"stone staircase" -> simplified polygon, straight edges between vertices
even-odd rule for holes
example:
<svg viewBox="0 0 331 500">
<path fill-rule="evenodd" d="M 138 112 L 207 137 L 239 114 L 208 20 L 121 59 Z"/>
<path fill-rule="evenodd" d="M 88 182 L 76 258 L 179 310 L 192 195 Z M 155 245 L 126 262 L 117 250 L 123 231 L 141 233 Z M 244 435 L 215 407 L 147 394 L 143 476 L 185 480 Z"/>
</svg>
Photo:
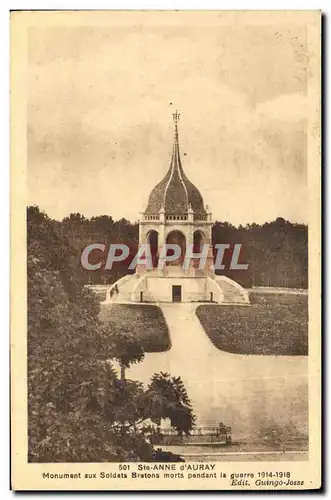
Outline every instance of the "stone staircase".
<svg viewBox="0 0 331 500">
<path fill-rule="evenodd" d="M 131 301 L 131 294 L 137 282 L 140 277 L 138 274 L 130 274 L 124 276 L 117 281 L 111 285 L 105 285 L 101 284 L 95 285 L 87 285 L 85 286 L 96 294 L 100 301 L 113 302 L 126 302 Z M 118 293 L 115 291 L 118 290 Z"/>
<path fill-rule="evenodd" d="M 109 285 L 106 285 L 98 284 L 96 285 L 85 285 L 85 289 L 86 288 L 92 291 L 97 297 L 100 301 L 104 301 L 106 298 L 107 291 L 109 287 Z"/>
<path fill-rule="evenodd" d="M 231 304 L 236 303 L 245 304 L 249 304 L 249 295 L 247 291 L 240 285 L 229 278 L 224 276 L 215 276 L 215 280 L 222 290 L 224 295 L 224 300 L 223 304 L 227 304 L 227 303 Z"/>
<path fill-rule="evenodd" d="M 138 274 L 130 274 L 121 278 L 117 282 L 110 286 L 108 288 L 106 296 L 106 301 L 110 301 L 114 303 L 119 302 L 131 302 L 131 295 L 134 288 L 140 277 Z M 118 290 L 118 293 L 115 291 Z"/>
<path fill-rule="evenodd" d="M 123 303 L 135 301 L 139 303 L 139 294 L 143 292 L 144 302 L 159 302 L 150 292 L 147 283 L 148 278 L 155 277 L 174 278 L 190 278 L 192 279 L 205 278 L 205 300 L 209 301 L 212 294 L 214 302 L 223 304 L 237 304 L 246 305 L 250 303 L 248 291 L 236 282 L 225 276 L 220 276 L 196 270 L 190 271 L 187 273 L 174 267 L 160 276 L 159 271 L 152 271 L 142 276 L 138 273 L 126 275 L 111 285 L 87 285 L 86 287 L 93 291 L 98 297 L 100 301 L 111 303 Z"/>
</svg>

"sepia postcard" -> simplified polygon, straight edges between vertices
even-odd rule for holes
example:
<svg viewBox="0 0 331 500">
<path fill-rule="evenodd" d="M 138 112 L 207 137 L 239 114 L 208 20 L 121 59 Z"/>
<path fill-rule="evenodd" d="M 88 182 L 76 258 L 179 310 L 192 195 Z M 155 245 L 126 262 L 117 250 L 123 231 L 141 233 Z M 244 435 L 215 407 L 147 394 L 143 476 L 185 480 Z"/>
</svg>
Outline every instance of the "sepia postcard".
<svg viewBox="0 0 331 500">
<path fill-rule="evenodd" d="M 314 490 L 321 488 L 321 11 L 16 11 L 11 13 L 11 234 L 11 486 L 13 490 Z"/>
</svg>

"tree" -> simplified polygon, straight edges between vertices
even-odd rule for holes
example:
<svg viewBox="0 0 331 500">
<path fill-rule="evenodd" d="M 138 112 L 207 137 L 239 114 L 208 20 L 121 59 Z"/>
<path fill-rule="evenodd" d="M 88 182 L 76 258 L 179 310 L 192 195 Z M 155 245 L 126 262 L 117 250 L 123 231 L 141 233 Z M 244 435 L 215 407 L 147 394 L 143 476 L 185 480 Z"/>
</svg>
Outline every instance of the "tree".
<svg viewBox="0 0 331 500">
<path fill-rule="evenodd" d="M 156 415 L 150 402 L 152 397 L 166 398 L 161 391 L 158 397 L 157 387 L 144 389 L 143 385 L 137 381 L 125 380 L 125 367 L 144 358 L 144 352 L 136 339 L 120 337 L 120 333 L 104 328 L 99 319 L 100 305 L 94 295 L 83 287 L 77 275 L 73 249 L 61 226 L 36 207 L 30 207 L 27 214 L 28 230 L 28 400 L 29 461 L 37 462 L 117 461 L 140 460 L 149 461 L 158 459 L 179 460 L 175 455 L 155 451 L 149 442 L 144 431 L 145 422 L 168 418 L 170 404 L 172 408 L 172 423 L 178 431 L 189 431 L 188 421 L 181 417 L 176 418 L 176 412 L 184 414 L 189 403 L 181 384 L 174 379 L 172 393 L 169 388 L 169 403 Z M 124 368 L 120 380 L 111 364 L 111 359 L 119 359 Z M 175 389 L 181 394 L 176 406 L 172 396 Z M 82 222 L 82 217 L 74 217 L 75 222 Z"/>
<path fill-rule="evenodd" d="M 125 381 L 125 370 L 132 364 L 137 363 L 143 361 L 145 355 L 144 350 L 139 342 L 136 338 L 132 336 L 130 330 L 124 331 L 113 331 L 110 337 L 112 342 L 113 350 L 113 357 L 119 362 L 121 369 L 121 376 L 120 374 L 121 381 Z"/>
<path fill-rule="evenodd" d="M 262 225 L 254 224 L 248 224 L 237 228 L 226 222 L 216 222 L 213 227 L 212 238 L 213 244 L 222 243 L 233 245 L 237 243 L 242 243 L 241 261 L 248 264 L 248 271 L 234 271 L 229 269 L 232 252 L 231 248 L 225 251 L 224 259 L 225 269 L 219 272 L 248 287 L 254 286 L 293 287 L 307 288 L 308 284 L 308 233 L 307 226 L 300 224 L 295 224 L 279 217 L 274 221 Z"/>
<path fill-rule="evenodd" d="M 185 433 L 187 436 L 194 425 L 196 417 L 193 413 L 190 401 L 185 387 L 180 377 L 171 377 L 170 374 L 161 372 L 160 374 L 155 374 L 152 378 L 145 395 L 147 402 L 146 406 L 151 414 L 150 419 L 159 426 L 162 419 L 169 419 L 172 427 L 176 428 L 179 435 Z"/>
<path fill-rule="evenodd" d="M 303 224 L 295 224 L 279 217 L 274 221 L 259 225 L 254 223 L 236 227 L 228 222 L 215 222 L 212 232 L 212 241 L 213 245 L 220 243 L 230 244 L 232 248 L 225 251 L 224 259 L 225 269 L 218 272 L 224 274 L 247 287 L 254 285 L 282 286 L 308 288 L 308 233 L 307 226 Z M 70 247 L 71 276 L 84 285 L 88 283 L 94 284 L 113 283 L 124 275 L 132 273 L 129 267 L 138 249 L 138 225 L 123 218 L 117 221 L 108 215 L 103 215 L 89 219 L 80 214 L 71 214 L 60 222 L 49 220 L 46 215 L 39 211 L 39 217 L 47 218 L 56 229 L 57 234 L 62 241 L 66 240 Z M 128 245 L 130 251 L 129 255 L 125 261 L 115 262 L 111 270 L 105 270 L 105 258 L 100 270 L 88 271 L 81 266 L 80 259 L 83 250 L 88 244 L 96 242 L 106 244 L 106 254 L 108 245 L 112 243 L 120 243 Z M 248 270 L 244 271 L 229 270 L 229 265 L 231 261 L 233 245 L 239 243 L 243 244 L 240 258 L 241 262 L 248 264 Z M 35 206 L 28 210 L 36 210 Z M 55 241 L 55 247 L 59 241 Z M 35 212 L 34 218 L 38 217 Z"/>
</svg>

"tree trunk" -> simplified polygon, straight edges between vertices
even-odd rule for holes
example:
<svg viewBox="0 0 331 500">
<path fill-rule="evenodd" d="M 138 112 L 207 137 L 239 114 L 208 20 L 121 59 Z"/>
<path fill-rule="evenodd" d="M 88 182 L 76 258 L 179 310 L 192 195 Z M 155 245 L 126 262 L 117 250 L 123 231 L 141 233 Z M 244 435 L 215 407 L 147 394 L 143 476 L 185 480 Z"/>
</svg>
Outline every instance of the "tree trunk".
<svg viewBox="0 0 331 500">
<path fill-rule="evenodd" d="M 125 381 L 125 367 L 123 363 L 121 363 L 120 368 L 120 377 L 121 381 Z"/>
</svg>

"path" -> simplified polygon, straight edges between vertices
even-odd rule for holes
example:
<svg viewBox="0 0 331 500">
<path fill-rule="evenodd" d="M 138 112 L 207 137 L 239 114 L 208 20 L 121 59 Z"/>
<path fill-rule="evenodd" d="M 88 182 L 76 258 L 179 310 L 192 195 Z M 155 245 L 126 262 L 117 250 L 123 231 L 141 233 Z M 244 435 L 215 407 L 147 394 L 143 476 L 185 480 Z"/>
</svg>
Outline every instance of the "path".
<svg viewBox="0 0 331 500">
<path fill-rule="evenodd" d="M 168 352 L 147 354 L 143 363 L 132 366 L 126 376 L 147 383 L 153 373 L 162 371 L 181 376 L 187 388 L 199 424 L 215 424 L 220 420 L 232 427 L 234 435 L 238 438 L 256 437 L 262 429 L 267 429 L 269 434 L 276 425 L 283 432 L 293 432 L 293 428 L 306 435 L 308 426 L 307 407 L 307 378 L 308 362 L 306 357 L 240 355 L 227 353 L 219 350 L 212 344 L 202 327 L 195 313 L 197 304 L 182 303 L 178 304 L 169 303 L 160 305 L 169 327 L 172 345 Z M 288 430 L 290 424 L 292 429 Z"/>
</svg>

